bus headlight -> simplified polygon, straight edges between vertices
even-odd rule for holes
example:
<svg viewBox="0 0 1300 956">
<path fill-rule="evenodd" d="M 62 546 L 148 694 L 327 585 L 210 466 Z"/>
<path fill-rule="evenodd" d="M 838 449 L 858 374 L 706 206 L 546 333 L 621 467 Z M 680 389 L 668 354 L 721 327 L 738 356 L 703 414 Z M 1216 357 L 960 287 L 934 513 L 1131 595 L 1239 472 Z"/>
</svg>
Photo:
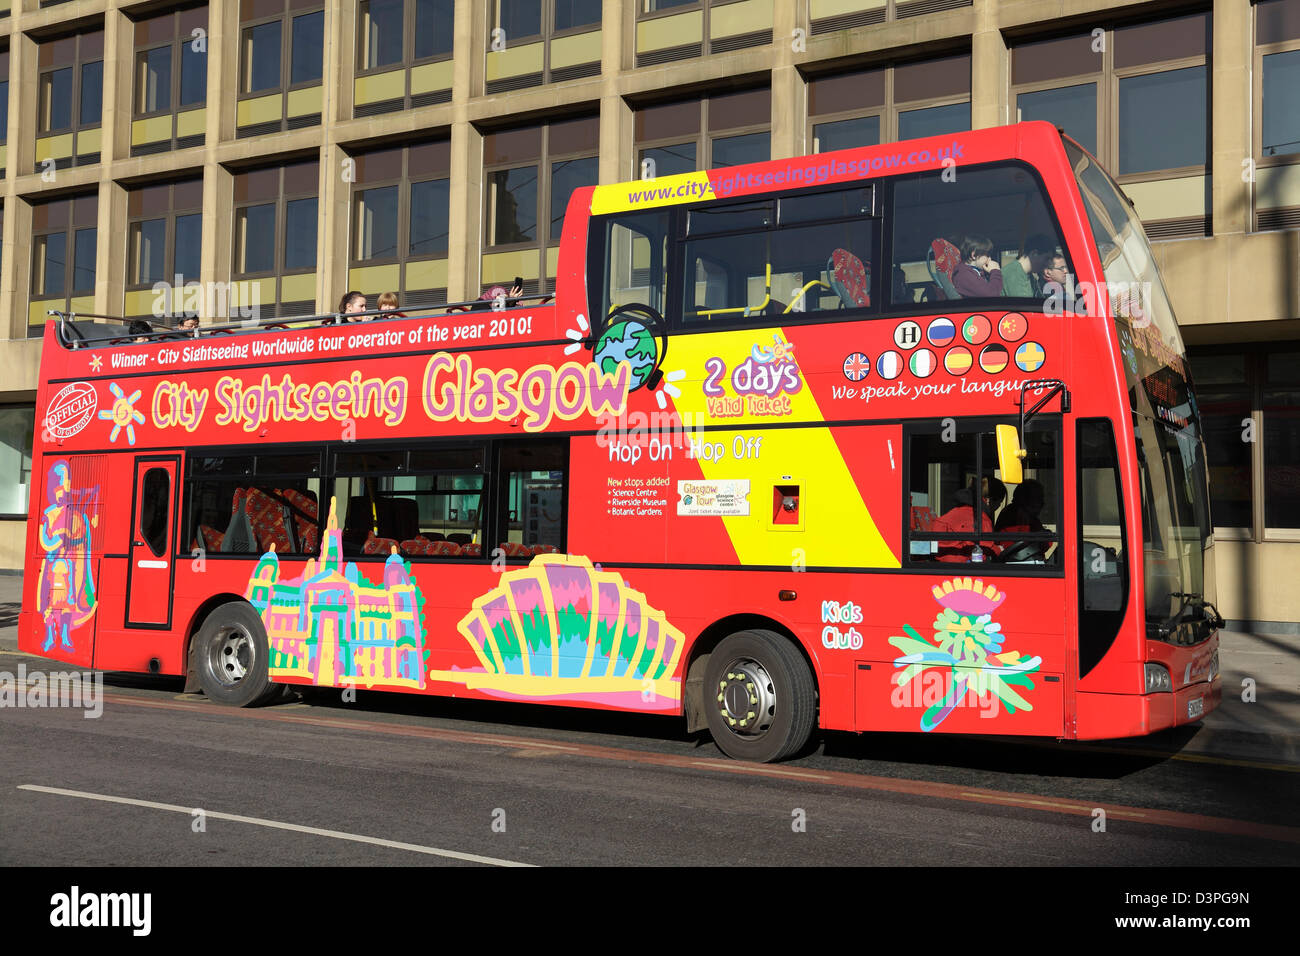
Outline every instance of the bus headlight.
<svg viewBox="0 0 1300 956">
<path fill-rule="evenodd" d="M 1166 692 L 1172 692 L 1172 682 L 1169 672 L 1163 665 L 1156 663 L 1145 663 L 1145 693 Z"/>
</svg>

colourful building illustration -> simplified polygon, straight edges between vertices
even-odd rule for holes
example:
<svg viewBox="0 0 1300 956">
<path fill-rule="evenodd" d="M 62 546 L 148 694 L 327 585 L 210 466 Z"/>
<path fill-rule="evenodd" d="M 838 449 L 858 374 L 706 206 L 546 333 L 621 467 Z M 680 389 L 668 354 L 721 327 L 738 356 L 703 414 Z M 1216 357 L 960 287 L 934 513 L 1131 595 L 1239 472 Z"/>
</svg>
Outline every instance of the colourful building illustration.
<svg viewBox="0 0 1300 956">
<path fill-rule="evenodd" d="M 502 574 L 500 585 L 478 599 L 457 626 L 477 656 L 480 667 L 470 670 L 430 671 L 430 680 L 457 682 L 497 697 L 522 700 L 585 701 L 644 711 L 676 710 L 682 689 L 678 672 L 685 635 L 666 621 L 664 613 L 648 605 L 644 594 L 629 587 L 618 574 L 597 569 L 586 557 L 546 553 L 533 558 L 530 566 Z"/>
<path fill-rule="evenodd" d="M 269 670 L 272 677 L 302 678 L 319 685 L 423 689 L 425 652 L 422 613 L 423 597 L 407 563 L 394 550 L 384 565 L 382 584 L 373 584 L 361 576 L 355 563 L 342 561 L 341 535 L 336 518 L 333 498 L 319 560 L 309 559 L 301 576 L 281 581 L 279 559 L 273 548 L 262 556 L 249 581 L 246 597 L 261 616 L 267 632 L 270 651 Z"/>
<path fill-rule="evenodd" d="M 46 481 L 48 506 L 42 513 L 39 538 L 44 554 L 38 588 L 37 609 L 42 616 L 46 635 L 41 650 L 48 653 L 58 641 L 60 651 L 73 652 L 72 633 L 94 616 L 98 605 L 91 567 L 91 532 L 98 523 L 98 487 L 73 490 L 69 462 L 61 460 L 51 465 Z"/>
</svg>

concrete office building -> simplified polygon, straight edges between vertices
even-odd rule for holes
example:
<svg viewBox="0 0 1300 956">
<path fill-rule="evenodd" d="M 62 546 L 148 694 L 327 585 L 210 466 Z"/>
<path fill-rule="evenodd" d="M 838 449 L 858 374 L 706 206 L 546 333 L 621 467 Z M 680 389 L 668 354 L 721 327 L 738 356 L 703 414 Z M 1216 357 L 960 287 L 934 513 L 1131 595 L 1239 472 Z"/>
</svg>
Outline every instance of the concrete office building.
<svg viewBox="0 0 1300 956">
<path fill-rule="evenodd" d="M 21 567 L 39 340 L 47 308 L 147 317 L 156 309 L 155 282 L 235 283 L 228 292 L 280 315 L 330 311 L 345 290 L 396 291 L 409 306 L 473 298 L 485 287 L 520 274 L 534 291 L 552 283 L 563 206 L 575 186 L 634 178 L 648 158 L 662 174 L 1037 118 L 1065 127 L 1117 174 L 1148 226 L 1190 347 L 1205 414 L 1214 488 L 1220 608 L 1227 618 L 1296 634 L 1300 626 L 1300 272 L 1300 0 L 1145 2 L 1078 0 L 235 0 L 207 4 L 122 0 L 0 0 L 0 567 Z"/>
</svg>

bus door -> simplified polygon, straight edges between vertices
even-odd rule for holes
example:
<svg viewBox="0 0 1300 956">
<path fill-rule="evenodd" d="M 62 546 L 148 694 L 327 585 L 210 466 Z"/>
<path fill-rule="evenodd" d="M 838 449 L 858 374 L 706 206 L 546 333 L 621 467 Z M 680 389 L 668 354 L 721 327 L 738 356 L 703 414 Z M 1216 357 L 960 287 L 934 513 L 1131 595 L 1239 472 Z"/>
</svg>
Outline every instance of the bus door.
<svg viewBox="0 0 1300 956">
<path fill-rule="evenodd" d="M 127 576 L 127 626 L 170 628 L 175 558 L 177 484 L 180 456 L 142 456 L 136 458 L 133 488 L 130 560 Z"/>
</svg>

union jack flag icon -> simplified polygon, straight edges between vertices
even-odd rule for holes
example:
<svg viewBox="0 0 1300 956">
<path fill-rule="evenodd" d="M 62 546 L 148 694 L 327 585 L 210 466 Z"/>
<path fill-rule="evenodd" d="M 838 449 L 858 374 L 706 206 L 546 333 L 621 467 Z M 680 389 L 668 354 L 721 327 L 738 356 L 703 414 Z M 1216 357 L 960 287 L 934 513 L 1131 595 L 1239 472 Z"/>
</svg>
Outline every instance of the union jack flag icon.
<svg viewBox="0 0 1300 956">
<path fill-rule="evenodd" d="M 859 352 L 851 353 L 843 362 L 843 373 L 850 382 L 858 382 L 867 377 L 871 368 L 871 360 L 866 354 Z"/>
</svg>

